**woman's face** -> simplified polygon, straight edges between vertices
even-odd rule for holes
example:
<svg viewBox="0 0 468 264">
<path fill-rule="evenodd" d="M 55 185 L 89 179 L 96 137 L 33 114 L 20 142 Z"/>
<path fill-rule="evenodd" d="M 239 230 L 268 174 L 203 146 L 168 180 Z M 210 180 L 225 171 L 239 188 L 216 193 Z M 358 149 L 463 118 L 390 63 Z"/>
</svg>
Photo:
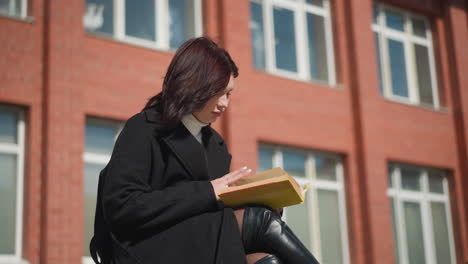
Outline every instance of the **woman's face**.
<svg viewBox="0 0 468 264">
<path fill-rule="evenodd" d="M 207 124 L 212 123 L 216 121 L 218 117 L 220 117 L 227 108 L 229 104 L 230 96 L 231 92 L 234 88 L 234 78 L 231 74 L 229 82 L 223 93 L 210 99 L 204 106 L 201 110 L 192 113 L 200 122 Z"/>
</svg>

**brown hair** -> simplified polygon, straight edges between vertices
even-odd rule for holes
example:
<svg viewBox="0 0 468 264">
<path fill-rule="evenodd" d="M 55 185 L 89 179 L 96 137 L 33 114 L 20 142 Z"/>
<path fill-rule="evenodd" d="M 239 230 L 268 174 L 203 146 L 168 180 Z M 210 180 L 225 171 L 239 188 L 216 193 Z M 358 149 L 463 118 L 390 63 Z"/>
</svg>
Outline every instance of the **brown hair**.
<svg viewBox="0 0 468 264">
<path fill-rule="evenodd" d="M 169 66 L 165 76 L 161 92 L 149 99 L 142 111 L 150 109 L 154 109 L 158 114 L 162 126 L 169 127 L 175 126 L 181 119 L 185 115 L 201 109 L 206 104 L 208 100 L 222 93 L 226 87 L 232 74 L 234 78 L 238 76 L 238 69 L 228 52 L 206 37 L 199 37 L 188 40 L 179 47 Z"/>
</svg>

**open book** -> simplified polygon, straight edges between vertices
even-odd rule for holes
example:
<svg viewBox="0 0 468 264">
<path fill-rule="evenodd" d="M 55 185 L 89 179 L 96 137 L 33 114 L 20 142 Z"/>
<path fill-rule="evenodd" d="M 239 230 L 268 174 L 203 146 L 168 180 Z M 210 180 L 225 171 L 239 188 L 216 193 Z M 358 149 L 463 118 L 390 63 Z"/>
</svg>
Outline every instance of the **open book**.
<svg viewBox="0 0 468 264">
<path fill-rule="evenodd" d="M 280 168 L 276 168 L 243 178 L 237 181 L 234 186 L 227 188 L 223 193 L 219 194 L 222 201 L 228 206 L 233 207 L 237 207 L 249 204 L 254 204 L 265 205 L 274 209 L 293 205 L 303 203 L 305 199 L 305 194 L 310 184 L 308 184 L 301 186 L 285 171 Z"/>
</svg>

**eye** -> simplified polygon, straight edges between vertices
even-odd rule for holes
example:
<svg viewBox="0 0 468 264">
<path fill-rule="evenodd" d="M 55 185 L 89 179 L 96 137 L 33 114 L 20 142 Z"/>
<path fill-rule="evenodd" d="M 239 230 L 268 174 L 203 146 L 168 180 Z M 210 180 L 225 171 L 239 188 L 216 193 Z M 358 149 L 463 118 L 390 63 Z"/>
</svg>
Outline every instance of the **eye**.
<svg viewBox="0 0 468 264">
<path fill-rule="evenodd" d="M 231 95 L 231 91 L 227 93 L 226 96 L 228 99 Z"/>
</svg>

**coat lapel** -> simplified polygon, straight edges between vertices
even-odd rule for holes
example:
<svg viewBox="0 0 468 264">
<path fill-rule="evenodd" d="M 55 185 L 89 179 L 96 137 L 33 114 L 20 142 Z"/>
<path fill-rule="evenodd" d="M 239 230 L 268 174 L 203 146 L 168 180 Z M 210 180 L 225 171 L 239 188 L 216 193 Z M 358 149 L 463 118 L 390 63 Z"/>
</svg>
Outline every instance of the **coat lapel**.
<svg viewBox="0 0 468 264">
<path fill-rule="evenodd" d="M 230 167 L 231 155 L 226 151 L 225 142 L 221 138 L 213 136 L 213 132 L 211 127 L 205 127 L 203 133 L 207 160 L 208 166 L 208 170 L 210 179 L 213 179 L 221 177 L 230 172 Z"/>
<path fill-rule="evenodd" d="M 217 178 L 229 173 L 230 167 L 231 155 L 227 152 L 224 141 L 221 137 L 213 135 L 217 133 L 209 126 L 202 128 L 203 145 L 198 142 L 190 133 L 183 123 L 180 121 L 174 130 L 168 133 L 155 133 L 155 136 L 160 137 L 175 155 L 184 167 L 190 174 L 194 180 L 204 180 Z M 157 118 L 156 113 L 152 111 L 145 111 L 148 122 L 157 123 Z"/>
<path fill-rule="evenodd" d="M 162 139 L 169 147 L 185 168 L 191 175 L 194 180 L 206 180 L 208 175 L 207 163 L 203 148 L 203 147 L 190 133 L 181 122 L 180 122 L 174 130 L 169 134 L 165 136 L 161 137 Z"/>
</svg>

